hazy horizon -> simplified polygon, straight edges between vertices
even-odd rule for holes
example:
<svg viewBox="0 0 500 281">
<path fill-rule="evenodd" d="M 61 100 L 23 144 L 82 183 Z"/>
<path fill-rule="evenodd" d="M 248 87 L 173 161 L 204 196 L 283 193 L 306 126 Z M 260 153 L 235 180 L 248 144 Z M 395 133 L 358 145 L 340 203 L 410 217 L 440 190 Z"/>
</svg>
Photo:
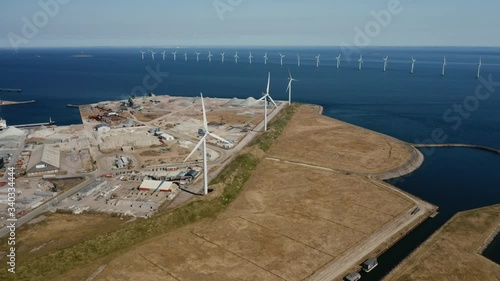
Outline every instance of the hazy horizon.
<svg viewBox="0 0 500 281">
<path fill-rule="evenodd" d="M 3 20 L 0 30 L 0 48 L 53 47 L 196 47 L 241 46 L 264 47 L 333 47 L 337 46 L 378 47 L 500 47 L 500 37 L 495 36 L 500 20 L 496 13 L 500 8 L 500 2 L 493 0 L 482 1 L 480 5 L 471 1 L 461 0 L 444 0 L 439 2 L 428 0 L 380 0 L 367 2 L 360 0 L 347 1 L 333 0 L 277 0 L 273 1 L 255 0 L 193 0 L 188 2 L 180 0 L 150 0 L 139 3 L 133 0 L 109 1 L 88 0 L 84 1 L 66 0 L 51 0 L 29 1 L 3 0 L 0 4 L 0 16 Z"/>
</svg>

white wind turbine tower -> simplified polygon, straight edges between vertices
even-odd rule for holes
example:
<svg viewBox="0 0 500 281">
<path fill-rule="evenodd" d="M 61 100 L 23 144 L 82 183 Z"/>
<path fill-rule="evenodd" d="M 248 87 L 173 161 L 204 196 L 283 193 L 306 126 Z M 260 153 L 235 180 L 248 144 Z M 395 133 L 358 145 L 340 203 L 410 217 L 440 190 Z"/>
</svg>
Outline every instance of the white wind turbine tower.
<svg viewBox="0 0 500 281">
<path fill-rule="evenodd" d="M 249 54 L 249 64 L 252 64 L 252 61 L 253 57 L 251 51 Z"/>
<path fill-rule="evenodd" d="M 213 54 L 212 56 L 211 51 L 209 51 L 208 58 L 208 59 L 211 64 L 212 60 Z"/>
<path fill-rule="evenodd" d="M 209 135 L 210 136 L 226 143 L 230 143 L 228 141 L 210 132 L 209 131 L 207 121 L 205 108 L 204 104 L 203 95 L 204 94 L 200 93 L 202 106 L 203 118 L 203 128 L 204 134 L 200 141 L 189 155 L 184 161 L 185 162 L 198 150 L 200 146 L 202 146 L 203 152 L 203 174 L 204 190 L 204 194 L 207 195 L 208 193 L 208 178 L 207 155 L 207 150 L 206 139 Z"/>
<path fill-rule="evenodd" d="M 197 58 L 197 62 L 199 62 L 199 55 L 202 53 L 198 52 L 195 52 Z"/>
<path fill-rule="evenodd" d="M 152 60 L 155 60 L 155 56 L 156 52 L 155 52 L 151 50 L 150 50 L 152 58 Z"/>
<path fill-rule="evenodd" d="M 477 73 L 477 78 L 480 78 L 480 74 L 482 65 L 482 58 L 480 58 L 479 61 Z"/>
<path fill-rule="evenodd" d="M 284 55 L 280 53 L 279 52 L 280 58 L 280 63 L 282 67 L 283 63 L 283 58 L 286 56 Z"/>
<path fill-rule="evenodd" d="M 264 100 L 264 131 L 267 131 L 267 110 L 268 102 L 271 101 L 275 107 L 277 107 L 276 103 L 274 101 L 271 97 L 269 93 L 270 85 L 270 71 L 268 74 L 268 81 L 266 91 L 264 94 L 265 95 L 256 102 Z"/>
<path fill-rule="evenodd" d="M 163 60 L 165 61 L 166 55 L 166 51 L 162 51 L 164 52 L 161 52 Z"/>
<path fill-rule="evenodd" d="M 336 68 L 339 69 L 340 65 L 340 61 L 341 55 L 340 53 L 336 58 L 335 56 L 336 60 Z"/>
<path fill-rule="evenodd" d="M 290 69 L 288 69 L 289 71 L 289 81 L 287 89 L 289 96 L 288 104 L 290 105 L 291 104 L 292 88 L 292 83 L 295 81 L 299 81 L 295 79 L 294 80 L 291 74 Z"/>
<path fill-rule="evenodd" d="M 319 54 L 315 57 L 316 59 L 316 67 L 318 68 L 319 67 L 320 59 L 320 54 Z"/>
<path fill-rule="evenodd" d="M 447 64 L 446 57 L 444 57 L 442 69 L 442 76 L 445 76 L 445 68 Z"/>
<path fill-rule="evenodd" d="M 176 52 L 172 52 L 173 56 L 173 60 L 176 61 L 176 56 L 177 52 L 175 51 Z"/>
<path fill-rule="evenodd" d="M 144 56 L 145 52 L 141 50 L 141 52 L 140 50 L 141 54 L 142 60 L 144 60 Z"/>
<path fill-rule="evenodd" d="M 299 68 L 301 64 L 301 60 L 300 55 L 297 54 L 297 65 Z"/>
<path fill-rule="evenodd" d="M 361 53 L 360 55 L 360 58 L 358 59 L 359 65 L 358 70 L 361 70 L 362 68 L 363 61 L 363 57 Z"/>
<path fill-rule="evenodd" d="M 264 62 L 266 66 L 267 65 L 268 59 L 267 52 L 266 52 L 263 58 L 264 58 Z"/>
<path fill-rule="evenodd" d="M 184 54 L 184 57 L 185 61 L 188 61 L 188 56 L 186 51 Z"/>
<path fill-rule="evenodd" d="M 235 60 L 236 65 L 238 63 L 239 55 L 238 57 L 238 53 L 237 50 L 234 56 Z"/>
<path fill-rule="evenodd" d="M 414 72 L 414 68 L 416 60 L 416 58 L 415 60 L 412 56 L 411 60 L 412 60 L 411 70 L 411 74 L 415 73 Z"/>
<path fill-rule="evenodd" d="M 222 53 L 221 54 L 221 60 L 223 64 L 224 62 L 225 56 L 225 52 L 224 52 Z"/>
<path fill-rule="evenodd" d="M 383 57 L 384 64 L 383 71 L 386 72 L 388 60 L 388 56 L 387 55 L 384 59 Z"/>
</svg>

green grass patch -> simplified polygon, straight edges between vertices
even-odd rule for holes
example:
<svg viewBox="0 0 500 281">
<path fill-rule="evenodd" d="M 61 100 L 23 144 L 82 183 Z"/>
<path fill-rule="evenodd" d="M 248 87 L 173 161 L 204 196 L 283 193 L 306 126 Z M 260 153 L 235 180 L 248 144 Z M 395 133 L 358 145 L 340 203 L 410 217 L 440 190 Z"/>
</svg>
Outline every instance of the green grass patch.
<svg viewBox="0 0 500 281">
<path fill-rule="evenodd" d="M 278 115 L 269 125 L 268 131 L 263 134 L 252 142 L 251 145 L 256 145 L 265 152 L 269 150 L 274 141 L 280 136 L 289 121 L 293 116 L 293 115 L 296 110 L 300 105 L 295 103 L 287 107 L 278 114 Z"/>
<path fill-rule="evenodd" d="M 256 168 L 259 162 L 259 158 L 249 153 L 238 155 L 210 184 L 224 183 L 224 190 L 221 196 L 208 200 L 202 200 L 194 201 L 182 207 L 167 213 L 159 214 L 148 219 L 126 225 L 124 228 L 91 238 L 85 241 L 66 248 L 55 251 L 48 255 L 32 260 L 16 268 L 16 274 L 9 273 L 5 270 L 0 271 L 0 280 L 27 280 L 31 281 L 48 280 L 52 277 L 58 276 L 74 268 L 81 267 L 91 264 L 95 260 L 122 251 L 148 239 L 156 237 L 205 218 L 213 218 L 227 208 L 230 203 L 236 199 L 241 190 Z M 273 142 L 282 132 L 298 106 L 294 105 L 284 109 L 270 125 L 270 130 L 257 137 L 251 145 L 256 145 L 265 151 L 269 149 Z"/>
</svg>

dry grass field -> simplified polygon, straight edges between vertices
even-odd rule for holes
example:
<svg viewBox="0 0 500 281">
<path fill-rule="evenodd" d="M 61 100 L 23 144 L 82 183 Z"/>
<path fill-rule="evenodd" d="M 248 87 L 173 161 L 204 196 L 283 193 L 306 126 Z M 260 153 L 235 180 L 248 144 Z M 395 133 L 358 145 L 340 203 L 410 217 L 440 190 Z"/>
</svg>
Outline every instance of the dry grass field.
<svg viewBox="0 0 500 281">
<path fill-rule="evenodd" d="M 372 182 L 363 176 L 270 160 L 264 158 L 246 184 L 242 192 L 227 210 L 214 219 L 207 219 L 135 246 L 125 254 L 111 261 L 95 280 L 133 280 L 140 276 L 145 280 L 304 280 L 320 268 L 339 257 L 401 214 L 413 208 L 414 203 L 400 194 Z M 366 172 L 377 172 L 396 167 L 406 161 L 408 149 L 401 144 L 394 143 L 380 135 L 373 133 L 366 137 L 366 131 L 318 115 L 311 106 L 301 106 L 298 110 L 283 133 L 271 148 L 266 156 L 361 173 Z M 325 137 L 322 142 L 317 143 L 315 152 L 303 143 L 311 142 L 323 129 Z M 297 141 L 289 141 L 302 130 L 311 130 L 315 128 Z M 338 162 L 338 157 L 342 152 L 346 155 L 342 162 Z M 320 157 L 309 156 L 309 153 L 323 155 Z M 304 155 L 306 159 L 295 156 Z M 102 265 L 96 264 L 94 270 Z"/>
<path fill-rule="evenodd" d="M 400 166 L 408 160 L 410 147 L 391 138 L 324 116 L 316 114 L 316 109 L 309 106 L 301 106 L 298 111 L 279 139 L 274 144 L 267 156 L 290 161 L 314 165 L 357 173 L 376 173 L 386 171 Z"/>
<path fill-rule="evenodd" d="M 142 264 L 147 261 L 180 280 L 303 280 L 319 268 L 351 248 L 398 215 L 412 206 L 411 202 L 358 176 L 340 174 L 264 160 L 259 166 L 247 184 L 244 190 L 225 212 L 215 219 L 201 222 L 139 245 L 125 255 L 116 259 L 95 280 L 133 280 L 135 276 L 147 272 Z M 150 276 L 150 281 L 157 277 Z"/>
<path fill-rule="evenodd" d="M 17 233 L 18 238 L 16 242 L 18 262 L 23 263 L 27 261 L 47 254 L 57 249 L 64 248 L 87 239 L 88 237 L 97 235 L 117 229 L 124 225 L 126 221 L 118 218 L 104 215 L 85 215 L 57 214 L 47 215 L 43 221 L 33 225 L 27 224 L 20 228 Z M 0 255 L 0 263 L 6 261 L 5 255 Z M 5 250 L 3 246 L 1 250 Z"/>
<path fill-rule="evenodd" d="M 384 280 L 389 281 L 393 280 L 402 281 L 422 280 L 437 281 L 469 281 L 500 280 L 500 265 L 480 255 L 478 251 L 487 239 L 500 225 L 500 204 L 489 207 L 458 213 L 409 257 L 405 260 L 388 276 Z"/>
</svg>

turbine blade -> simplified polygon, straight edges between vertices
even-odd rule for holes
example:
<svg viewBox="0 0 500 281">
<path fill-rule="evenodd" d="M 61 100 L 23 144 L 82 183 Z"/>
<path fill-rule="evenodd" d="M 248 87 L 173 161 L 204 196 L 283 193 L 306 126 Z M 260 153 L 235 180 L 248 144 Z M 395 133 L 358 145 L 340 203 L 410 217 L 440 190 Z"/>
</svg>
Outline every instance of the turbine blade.
<svg viewBox="0 0 500 281">
<path fill-rule="evenodd" d="M 265 95 L 259 99 L 255 101 L 255 103 L 259 103 L 257 102 L 264 100 L 266 96 Z"/>
<path fill-rule="evenodd" d="M 275 107 L 278 107 L 276 103 L 274 101 L 270 95 L 267 95 L 267 96 Z"/>
<path fill-rule="evenodd" d="M 183 162 L 186 162 L 199 148 L 203 142 L 204 140 L 207 136 L 206 132 L 205 134 L 199 142 L 192 151 L 186 158 Z"/>
<path fill-rule="evenodd" d="M 229 144 L 230 142 L 226 140 L 221 137 L 220 137 L 215 134 L 209 132 L 208 135 L 210 135 L 212 137 L 217 139 L 221 141 Z"/>
<path fill-rule="evenodd" d="M 270 86 L 270 71 L 268 74 L 268 81 L 266 90 L 266 94 L 269 94 Z"/>
<path fill-rule="evenodd" d="M 204 94 L 200 93 L 202 106 L 203 118 L 203 123 L 204 129 L 205 129 L 207 133 L 208 131 L 207 119 L 206 115 L 204 103 L 203 95 Z"/>
</svg>

